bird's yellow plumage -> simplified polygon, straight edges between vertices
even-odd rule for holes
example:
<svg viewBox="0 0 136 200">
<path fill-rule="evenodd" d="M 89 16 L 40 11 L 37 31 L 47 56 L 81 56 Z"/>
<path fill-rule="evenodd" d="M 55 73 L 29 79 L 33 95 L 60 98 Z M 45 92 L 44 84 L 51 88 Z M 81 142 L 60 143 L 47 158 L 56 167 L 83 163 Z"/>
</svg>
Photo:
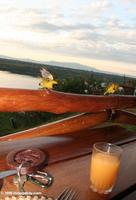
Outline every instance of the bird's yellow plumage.
<svg viewBox="0 0 136 200">
<path fill-rule="evenodd" d="M 43 89 L 53 89 L 53 86 L 58 84 L 58 82 L 54 80 L 54 79 L 51 73 L 46 70 L 46 69 L 43 68 L 40 70 L 42 78 L 39 84 L 40 88 Z"/>
<path fill-rule="evenodd" d="M 52 89 L 53 87 L 53 85 L 58 84 L 57 81 L 53 80 L 49 81 L 45 79 L 42 79 L 40 83 L 39 84 L 41 89 Z"/>
<path fill-rule="evenodd" d="M 104 94 L 104 95 L 108 94 L 112 94 L 118 91 L 119 87 L 119 85 L 115 83 L 113 83 L 109 85 L 106 90 Z"/>
</svg>

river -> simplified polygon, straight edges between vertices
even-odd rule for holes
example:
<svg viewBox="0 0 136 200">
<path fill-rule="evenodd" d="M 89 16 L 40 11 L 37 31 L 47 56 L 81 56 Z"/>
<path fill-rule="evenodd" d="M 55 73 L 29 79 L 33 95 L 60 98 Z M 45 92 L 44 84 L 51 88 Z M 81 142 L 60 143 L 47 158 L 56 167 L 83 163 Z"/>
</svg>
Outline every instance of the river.
<svg viewBox="0 0 136 200">
<path fill-rule="evenodd" d="M 12 88 L 29 89 L 38 89 L 39 87 L 40 77 L 34 77 L 25 75 L 15 74 L 5 71 L 0 71 L 0 88 Z"/>
</svg>

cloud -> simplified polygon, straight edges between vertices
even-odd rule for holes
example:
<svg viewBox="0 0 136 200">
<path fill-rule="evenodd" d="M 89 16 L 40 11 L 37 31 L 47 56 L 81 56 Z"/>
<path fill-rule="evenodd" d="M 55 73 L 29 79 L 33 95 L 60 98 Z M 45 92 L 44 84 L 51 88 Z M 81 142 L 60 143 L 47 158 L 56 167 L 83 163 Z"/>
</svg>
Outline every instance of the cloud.
<svg viewBox="0 0 136 200">
<path fill-rule="evenodd" d="M 133 3 L 131 4 L 136 3 L 136 0 L 120 0 L 124 3 L 130 3 L 128 4 Z"/>
<path fill-rule="evenodd" d="M 17 11 L 18 9 L 16 7 L 12 7 L 6 6 L 7 7 L 3 6 L 0 6 L 0 14 L 7 13 L 5 14 L 9 13 L 7 14 L 12 13 L 13 13 Z"/>
<path fill-rule="evenodd" d="M 135 44 L 135 40 L 131 41 L 132 34 L 134 38 L 134 33 L 129 34 L 121 33 L 116 33 L 112 32 L 107 34 L 100 34 L 92 32 L 88 32 L 80 30 L 73 31 L 68 34 L 59 33 L 57 37 L 55 35 L 57 34 L 53 34 L 47 33 L 48 34 L 43 34 L 43 40 L 38 42 L 35 37 L 34 37 L 32 41 L 20 38 L 12 40 L 12 44 L 11 44 L 11 40 L 5 40 L 5 45 L 10 44 L 19 46 L 19 48 L 27 48 L 31 50 L 53 53 L 57 52 L 57 54 L 63 55 L 80 57 L 85 58 L 94 58 L 100 60 L 107 60 L 124 62 L 129 63 L 135 63 L 136 59 L 135 51 L 136 53 Z M 119 38 L 122 37 L 122 39 Z"/>
<path fill-rule="evenodd" d="M 46 31 L 46 32 L 49 31 L 68 31 L 83 30 L 92 29 L 94 29 L 92 30 L 97 29 L 97 27 L 93 25 L 85 23 L 71 24 L 66 24 L 58 25 L 50 23 L 45 21 L 46 22 L 43 22 L 31 25 L 32 30 L 43 31 L 41 32 Z"/>
<path fill-rule="evenodd" d="M 90 2 L 90 5 L 88 5 L 85 7 L 87 11 L 88 10 L 90 12 L 96 13 L 97 11 L 97 14 L 103 12 L 109 8 L 110 8 L 112 4 L 107 0 L 96 0 L 98 1 L 94 0 Z"/>
<path fill-rule="evenodd" d="M 73 12 L 73 17 L 76 17 L 77 15 L 77 20 L 80 19 L 81 21 L 85 20 L 89 21 L 93 22 L 92 21 L 100 23 L 101 20 L 105 14 L 105 13 L 109 13 L 108 12 L 111 8 L 112 7 L 112 3 L 110 1 L 106 0 L 91 0 L 89 3 L 85 4 L 80 7 L 74 9 Z M 80 13 L 79 11 L 80 9 Z"/>
<path fill-rule="evenodd" d="M 34 23 L 37 23 L 42 20 L 41 19 L 42 15 L 41 14 L 42 11 L 38 9 L 25 9 L 13 7 L 7 6 L 8 7 L 2 6 L 4 7 L 0 7 L 0 24 L 3 30 L 4 27 L 10 28 L 16 30 L 19 28 L 24 28 L 24 26 L 28 26 Z"/>
<path fill-rule="evenodd" d="M 67 8 L 64 4 L 61 8 L 61 1 L 57 1 L 52 0 L 52 4 L 48 4 L 47 7 L 39 8 L 33 8 L 29 7 L 26 9 L 18 7 L 0 7 L 0 23 L 1 27 L 0 38 L 1 44 L 7 46 L 11 45 L 19 48 L 20 49 L 27 49 L 31 51 L 36 51 L 49 54 L 56 53 L 63 56 L 72 56 L 89 59 L 93 58 L 99 60 L 106 60 L 124 62 L 128 64 L 135 63 L 136 59 L 136 43 L 135 18 L 134 16 L 130 16 L 124 17 L 126 11 L 123 6 L 115 10 L 117 3 L 106 0 L 93 0 L 88 3 L 78 4 L 74 7 L 70 6 L 67 2 Z M 128 8 L 133 10 L 133 6 Z M 3 17 L 5 20 L 3 23 Z"/>
</svg>

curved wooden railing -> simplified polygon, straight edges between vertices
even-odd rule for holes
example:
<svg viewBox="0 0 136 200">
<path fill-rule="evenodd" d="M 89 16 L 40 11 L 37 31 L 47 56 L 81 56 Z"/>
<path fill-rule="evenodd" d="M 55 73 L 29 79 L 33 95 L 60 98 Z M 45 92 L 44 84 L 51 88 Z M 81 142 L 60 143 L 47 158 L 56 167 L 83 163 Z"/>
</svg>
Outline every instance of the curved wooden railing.
<svg viewBox="0 0 136 200">
<path fill-rule="evenodd" d="M 115 96 L 117 95 L 110 96 L 82 95 L 67 93 L 59 92 L 51 90 L 37 90 L 15 89 L 7 89 L 3 88 L 5 89 L 0 89 L 0 111 L 8 112 L 13 111 L 46 111 L 58 114 L 69 112 L 92 112 L 101 111 L 105 109 L 119 109 L 135 107 L 136 105 L 136 97 L 132 96 Z"/>
<path fill-rule="evenodd" d="M 29 111 L 45 111 L 59 114 L 69 112 L 81 112 L 81 114 L 61 120 L 24 131 L 1 137 L 0 141 L 14 140 L 24 138 L 29 138 L 50 135 L 62 134 L 71 132 L 76 131 L 87 128 L 100 124 L 109 120 L 114 122 L 134 124 L 136 125 L 136 116 L 135 114 L 119 109 L 131 108 L 136 107 L 136 97 L 132 96 L 116 96 L 118 95 L 106 96 L 83 95 L 59 92 L 51 90 L 32 90 L 18 89 L 14 89 L 0 88 L 0 111 L 8 112 Z"/>
</svg>

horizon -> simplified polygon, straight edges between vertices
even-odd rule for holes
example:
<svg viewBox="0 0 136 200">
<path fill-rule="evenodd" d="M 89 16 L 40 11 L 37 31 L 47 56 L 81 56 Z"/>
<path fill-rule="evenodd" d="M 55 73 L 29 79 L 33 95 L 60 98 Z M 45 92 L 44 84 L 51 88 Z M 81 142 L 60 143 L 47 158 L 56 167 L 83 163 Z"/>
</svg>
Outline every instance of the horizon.
<svg viewBox="0 0 136 200">
<path fill-rule="evenodd" d="M 136 0 L 120 0 L 116 2 L 112 0 L 92 0 L 91 2 L 88 0 L 70 1 L 65 3 L 61 0 L 56 1 L 54 0 L 30 0 L 29 2 L 25 0 L 6 0 L 4 1 L 0 0 L 0 22 L 1 26 L 0 39 L 0 54 L 17 59 L 28 59 L 42 62 L 55 61 L 55 62 L 78 63 L 84 65 L 93 67 L 101 71 L 105 71 L 111 73 L 115 73 L 134 77 L 136 73 L 136 68 L 135 64 L 136 58 L 135 54 L 136 50 L 135 43 L 136 43 L 135 30 L 135 20 L 136 16 L 135 12 L 136 4 Z"/>
<path fill-rule="evenodd" d="M 79 63 L 68 62 L 52 61 L 54 60 L 50 61 L 39 61 L 28 59 L 19 58 L 4 56 L 6 55 L 0 55 L 0 59 L 6 59 L 14 61 L 14 60 L 17 61 L 15 60 L 22 62 L 38 64 L 42 64 L 44 68 L 45 67 L 47 67 L 43 65 L 48 65 L 52 67 L 52 66 L 56 67 L 60 67 L 65 68 L 81 70 L 88 71 L 96 73 L 114 75 L 122 77 L 126 77 L 134 79 L 136 79 L 136 75 L 129 75 L 121 73 L 113 72 L 106 71 L 99 69 L 96 68 L 92 66 L 83 65 Z M 75 67 L 71 65 L 70 67 L 68 64 L 75 64 L 76 66 L 78 65 L 81 67 L 79 68 Z M 64 65 L 65 63 L 65 67 Z"/>
</svg>

